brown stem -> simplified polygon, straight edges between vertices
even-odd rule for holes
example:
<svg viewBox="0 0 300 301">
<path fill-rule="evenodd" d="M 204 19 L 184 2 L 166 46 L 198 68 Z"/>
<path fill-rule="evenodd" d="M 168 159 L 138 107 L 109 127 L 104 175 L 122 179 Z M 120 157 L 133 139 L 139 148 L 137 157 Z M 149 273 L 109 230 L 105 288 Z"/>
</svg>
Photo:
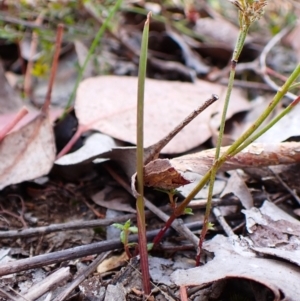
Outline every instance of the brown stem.
<svg viewBox="0 0 300 301">
<path fill-rule="evenodd" d="M 55 44 L 55 51 L 53 59 L 52 65 L 49 82 L 47 93 L 45 99 L 45 101 L 42 108 L 42 113 L 47 114 L 48 112 L 51 100 L 51 95 L 55 77 L 59 58 L 61 48 L 61 44 L 63 35 L 64 24 L 59 24 L 57 30 L 57 32 Z"/>
<path fill-rule="evenodd" d="M 0 141 L 3 140 L 3 139 L 16 125 L 27 113 L 28 115 L 28 110 L 24 107 L 23 107 L 12 120 L 8 124 L 4 126 L 4 128 L 0 130 Z"/>
<path fill-rule="evenodd" d="M 27 97 L 30 97 L 32 91 L 31 86 L 31 81 L 32 77 L 31 73 L 33 68 L 34 61 L 34 57 L 36 53 L 38 44 L 38 33 L 34 31 L 32 34 L 32 38 L 30 48 L 30 57 L 28 62 L 24 79 L 24 92 Z M 43 13 L 41 13 L 37 18 L 34 23 L 36 25 L 41 25 L 43 21 Z"/>
</svg>

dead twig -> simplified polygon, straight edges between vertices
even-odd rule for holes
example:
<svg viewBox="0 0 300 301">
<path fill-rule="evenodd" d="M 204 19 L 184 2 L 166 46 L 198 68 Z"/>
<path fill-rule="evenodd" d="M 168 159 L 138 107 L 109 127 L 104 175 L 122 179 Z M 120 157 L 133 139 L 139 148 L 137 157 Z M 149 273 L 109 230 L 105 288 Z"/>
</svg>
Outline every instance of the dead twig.
<svg viewBox="0 0 300 301">
<path fill-rule="evenodd" d="M 81 271 L 80 271 L 79 275 L 75 278 L 69 286 L 56 297 L 51 301 L 61 301 L 65 299 L 72 291 L 91 274 L 104 259 L 108 256 L 110 252 L 106 252 L 101 254 L 87 267 Z"/>
<path fill-rule="evenodd" d="M 57 30 L 57 32 L 55 44 L 55 51 L 53 59 L 48 88 L 45 99 L 45 101 L 42 108 L 42 112 L 45 114 L 48 112 L 51 101 L 52 88 L 53 88 L 58 62 L 61 48 L 64 26 L 63 24 L 59 24 Z"/>
<path fill-rule="evenodd" d="M 32 78 L 32 70 L 34 63 L 34 57 L 36 53 L 38 45 L 38 34 L 35 30 L 34 32 L 33 30 L 32 37 L 30 48 L 30 57 L 28 62 L 24 79 L 24 92 L 27 97 L 30 97 L 32 92 L 31 82 Z M 42 12 L 37 18 L 34 23 L 35 24 L 39 26 L 42 24 L 44 15 Z"/>
<path fill-rule="evenodd" d="M 228 236 L 234 236 L 235 234 L 231 228 L 226 221 L 219 208 L 218 207 L 214 207 L 212 211 L 219 223 L 220 224 L 227 235 Z"/>
<path fill-rule="evenodd" d="M 28 228 L 28 226 L 24 218 L 25 209 L 25 205 L 22 197 L 21 197 L 17 195 L 11 195 L 9 196 L 14 196 L 20 199 L 21 201 L 22 206 L 21 213 L 18 215 L 14 213 L 9 211 L 10 210 L 3 209 L 2 205 L 0 205 L 1 211 L 0 209 L 0 214 L 5 214 L 13 217 L 19 220 L 22 224 L 24 228 Z"/>
<path fill-rule="evenodd" d="M 280 183 L 293 197 L 298 203 L 300 206 L 300 199 L 298 195 L 286 184 L 278 174 L 274 172 L 274 171 L 270 166 L 269 169 L 272 173 L 274 176 Z"/>
<path fill-rule="evenodd" d="M 276 91 L 278 91 L 280 88 L 269 76 L 267 72 L 266 59 L 267 55 L 274 46 L 291 30 L 291 27 L 287 27 L 282 30 L 270 40 L 264 48 L 259 58 L 260 68 L 260 73 L 266 83 Z M 288 92 L 287 92 L 285 96 L 292 100 L 296 99 L 298 97 L 292 93 Z"/>
<path fill-rule="evenodd" d="M 55 232 L 70 230 L 82 229 L 98 227 L 103 226 L 108 226 L 114 223 L 119 223 L 124 222 L 130 219 L 132 220 L 136 218 L 136 214 L 127 214 L 119 217 L 109 218 L 87 221 L 71 222 L 59 224 L 54 224 L 47 226 L 26 229 L 20 230 L 0 231 L 0 238 L 21 238 L 28 237 L 39 236 Z"/>
<path fill-rule="evenodd" d="M 71 275 L 69 267 L 63 267 L 56 271 L 55 272 L 44 279 L 33 285 L 29 290 L 29 291 L 22 296 L 15 300 L 17 301 L 32 300 L 35 300 L 46 293 L 52 287 L 59 284 L 63 281 L 68 279 Z"/>
<path fill-rule="evenodd" d="M 30 258 L 9 262 L 4 264 L 0 264 L 0 276 L 2 276 L 27 270 L 41 267 L 56 263 L 79 258 L 95 254 L 97 254 L 116 249 L 121 249 L 124 247 L 122 242 L 118 239 L 114 239 L 112 240 L 99 242 L 77 247 L 66 249 L 64 250 L 36 256 Z M 159 230 L 154 230 L 146 233 L 147 240 L 151 240 L 158 234 Z M 135 235 L 129 235 L 129 242 L 137 242 L 139 236 Z M 168 232 L 169 235 L 172 232 Z"/>
</svg>

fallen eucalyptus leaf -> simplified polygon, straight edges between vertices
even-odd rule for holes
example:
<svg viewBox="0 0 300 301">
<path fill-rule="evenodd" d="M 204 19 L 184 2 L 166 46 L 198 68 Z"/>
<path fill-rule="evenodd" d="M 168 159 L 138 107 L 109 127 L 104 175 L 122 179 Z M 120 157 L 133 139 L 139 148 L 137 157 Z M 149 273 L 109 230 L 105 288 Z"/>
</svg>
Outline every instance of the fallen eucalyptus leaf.
<svg viewBox="0 0 300 301">
<path fill-rule="evenodd" d="M 47 116 L 40 114 L 30 122 L 18 130 L 11 133 L 4 137 L 4 138 L 0 144 L 0 158 L 6 158 L 0 161 L 0 189 L 11 184 L 21 183 L 20 182 L 37 178 L 48 173 L 52 167 L 54 162 L 56 153 L 52 125 Z"/>
<path fill-rule="evenodd" d="M 220 121 L 223 104 L 225 90 L 223 86 L 198 80 L 194 84 L 178 82 L 162 81 L 147 79 L 145 90 L 145 118 L 144 135 L 145 139 L 144 144 L 146 148 L 156 143 L 177 126 L 178 122 L 182 120 L 213 94 L 217 94 L 221 100 L 212 105 L 203 112 L 200 117 L 195 119 L 188 125 L 163 149 L 163 153 L 180 153 L 195 147 L 202 143 L 211 137 L 211 133 L 209 122 L 213 114 L 217 114 Z M 75 105 L 75 109 L 80 125 L 100 131 L 115 138 L 135 144 L 136 142 L 136 104 L 137 78 L 131 77 L 104 76 L 85 79 L 80 85 L 78 89 Z M 233 90 L 232 99 L 230 103 L 227 118 L 238 112 L 245 111 L 249 108 L 249 103 L 242 95 L 241 90 Z M 219 120 L 216 126 L 219 127 Z"/>
</svg>

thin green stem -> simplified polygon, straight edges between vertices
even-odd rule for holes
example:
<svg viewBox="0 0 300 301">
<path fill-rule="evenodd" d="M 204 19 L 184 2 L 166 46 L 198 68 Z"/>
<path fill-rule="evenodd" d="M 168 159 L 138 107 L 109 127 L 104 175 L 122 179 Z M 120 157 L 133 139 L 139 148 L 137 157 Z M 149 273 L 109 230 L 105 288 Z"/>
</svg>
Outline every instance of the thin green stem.
<svg viewBox="0 0 300 301">
<path fill-rule="evenodd" d="M 215 157 L 215 161 L 219 160 L 221 145 L 222 147 L 222 141 L 224 132 L 227 113 L 234 82 L 236 66 L 238 60 L 246 38 L 249 27 L 245 26 L 240 32 L 233 54 L 231 64 L 231 68 L 229 80 L 221 119 L 219 135 L 216 148 Z M 208 228 L 209 216 L 211 211 L 212 203 L 213 191 L 215 179 L 218 168 L 216 163 L 216 165 L 212 167 L 210 175 L 210 180 L 206 208 L 204 220 L 204 226 L 202 230 L 201 235 L 199 242 L 199 251 L 196 258 L 196 263 L 198 266 L 200 259 L 200 254 L 203 242 Z"/>
<path fill-rule="evenodd" d="M 147 247 L 146 230 L 145 221 L 144 198 L 144 141 L 144 100 L 145 82 L 147 62 L 147 55 L 150 17 L 152 15 L 149 13 L 146 20 L 143 33 L 142 40 L 141 51 L 139 63 L 138 89 L 137 102 L 137 172 L 137 191 L 138 193 L 136 205 L 137 211 L 137 215 L 139 243 L 139 249 L 141 260 L 141 267 L 143 282 L 143 286 L 145 294 L 149 295 L 151 291 L 149 269 Z"/>
<path fill-rule="evenodd" d="M 117 0 L 116 4 L 114 6 L 109 13 L 107 17 L 101 26 L 94 39 L 89 49 L 88 53 L 82 66 L 80 67 L 79 71 L 74 87 L 67 104 L 65 108 L 64 112 L 61 118 L 62 120 L 66 116 L 67 112 L 75 98 L 75 95 L 78 87 L 83 77 L 84 72 L 91 57 L 95 51 L 97 46 L 99 46 L 99 43 L 102 37 L 110 23 L 112 19 L 120 7 L 123 0 Z"/>
</svg>

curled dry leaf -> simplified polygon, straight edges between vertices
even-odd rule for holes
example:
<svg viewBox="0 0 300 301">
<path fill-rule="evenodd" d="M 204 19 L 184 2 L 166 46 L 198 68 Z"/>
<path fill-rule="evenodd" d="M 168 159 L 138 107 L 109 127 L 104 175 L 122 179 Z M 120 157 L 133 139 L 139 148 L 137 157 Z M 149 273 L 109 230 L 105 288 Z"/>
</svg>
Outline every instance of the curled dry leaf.
<svg viewBox="0 0 300 301">
<path fill-rule="evenodd" d="M 145 89 L 145 116 L 144 135 L 145 139 L 144 143 L 145 147 L 151 146 L 161 139 L 177 126 L 178 122 L 182 120 L 213 94 L 219 95 L 220 100 L 205 110 L 202 114 L 183 129 L 163 150 L 164 153 L 178 153 L 186 151 L 202 143 L 211 137 L 209 122 L 212 114 L 217 114 L 222 111 L 224 96 L 226 89 L 222 86 L 198 80 L 195 84 L 178 82 L 162 81 L 147 79 Z M 100 131 L 115 138 L 135 144 L 136 142 L 136 110 L 137 78 L 132 77 L 102 76 L 84 80 L 80 85 L 77 92 L 75 107 L 76 114 L 81 125 Z M 232 100 L 229 106 L 228 114 L 228 118 L 238 112 L 247 110 L 249 106 L 248 102 L 243 96 L 240 90 L 233 90 Z"/>
<path fill-rule="evenodd" d="M 211 283 L 221 280 L 231 278 L 242 278 L 255 281 L 262 284 L 271 290 L 274 295 L 273 300 L 282 300 L 280 297 L 282 292 L 286 300 L 295 301 L 299 300 L 299 290 L 298 286 L 300 279 L 299 269 L 291 264 L 273 259 L 256 257 L 254 252 L 247 248 L 248 243 L 242 236 L 240 240 L 236 237 L 227 238 L 221 235 L 217 235 L 210 241 L 204 243 L 204 248 L 210 252 L 214 253 L 215 257 L 203 266 L 185 270 L 177 270 L 171 276 L 172 281 L 177 285 L 182 286 L 199 286 L 203 287 Z"/>
<path fill-rule="evenodd" d="M 182 176 L 180 172 L 178 172 L 175 168 L 171 166 L 169 159 L 158 159 L 151 162 L 145 167 L 145 171 L 144 182 L 146 186 L 163 188 L 168 190 L 182 186 L 191 182 Z"/>
<path fill-rule="evenodd" d="M 19 183 L 26 180 L 30 180 L 39 177 L 48 173 L 52 167 L 55 157 L 56 152 L 52 127 L 52 125 L 47 116 L 41 114 L 17 131 L 13 132 L 5 137 L 0 144 L 0 157 L 6 159 L 0 161 L 0 189 L 8 185 Z"/>
<path fill-rule="evenodd" d="M 159 187 L 163 188 L 166 184 L 170 189 L 179 187 L 183 182 L 187 180 L 184 176 L 184 172 L 192 172 L 204 175 L 211 167 L 214 160 L 215 153 L 215 149 L 210 149 L 196 153 L 175 158 L 170 160 L 166 159 L 158 159 L 151 162 L 145 166 L 144 171 L 145 184 L 148 186 Z M 227 161 L 221 166 L 220 170 L 225 171 L 241 168 L 254 167 L 261 167 L 284 164 L 292 164 L 300 161 L 300 142 L 284 142 L 286 143 L 270 144 L 266 144 L 254 143 L 250 145 L 241 152 L 233 157 L 229 157 Z M 221 154 L 225 152 L 229 147 L 221 147 Z M 161 169 L 158 168 L 162 165 Z"/>
<path fill-rule="evenodd" d="M 116 146 L 115 141 L 111 137 L 98 133 L 94 133 L 86 139 L 83 146 L 81 148 L 74 152 L 67 154 L 55 161 L 55 164 L 60 165 L 76 165 L 76 164 L 88 162 L 99 156 L 104 153 L 109 152 L 112 148 Z M 98 163 L 105 161 L 107 159 L 98 159 L 97 162 Z"/>
</svg>

